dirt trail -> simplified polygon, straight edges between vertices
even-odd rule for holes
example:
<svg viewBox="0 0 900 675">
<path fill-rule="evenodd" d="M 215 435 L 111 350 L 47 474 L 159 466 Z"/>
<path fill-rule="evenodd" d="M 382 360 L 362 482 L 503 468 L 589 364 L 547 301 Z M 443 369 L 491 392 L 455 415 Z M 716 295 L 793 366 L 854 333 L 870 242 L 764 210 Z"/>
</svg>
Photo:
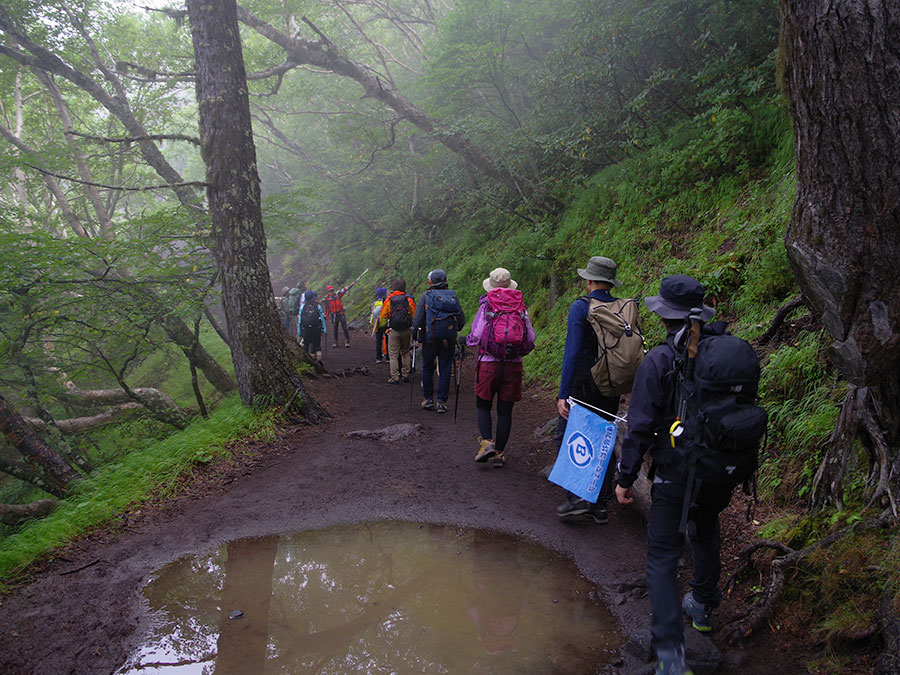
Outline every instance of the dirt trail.
<svg viewBox="0 0 900 675">
<path fill-rule="evenodd" d="M 14 589 L 0 604 L 0 673 L 112 673 L 137 646 L 148 623 L 140 591 L 150 574 L 179 556 L 206 552 L 234 538 L 286 533 L 369 520 L 398 519 L 492 529 L 514 534 L 567 554 L 601 591 L 625 629 L 643 645 L 650 608 L 639 585 L 643 576 L 644 525 L 635 511 L 612 505 L 609 525 L 560 523 L 554 511 L 562 492 L 539 474 L 556 456 L 550 440 L 535 433 L 556 415 L 553 393 L 530 390 L 515 408 L 513 430 L 503 470 L 473 462 L 476 434 L 471 360 L 464 366 L 457 421 L 454 425 L 452 392 L 449 415 L 421 411 L 418 385 L 410 407 L 410 385 L 388 385 L 388 365 L 375 365 L 372 340 L 354 331 L 351 349 L 332 348 L 329 341 L 325 362 L 331 372 L 365 365 L 371 374 L 311 382 L 311 391 L 335 416 L 323 427 L 286 430 L 274 443 L 254 444 L 257 458 L 206 470 L 198 485 L 187 487 L 177 499 L 150 507 L 63 552 L 63 556 L 41 566 L 32 584 Z M 776 667 L 783 672 L 796 672 L 766 639 L 726 653 L 724 672 L 768 673 Z M 346 437 L 348 431 L 377 429 L 404 422 L 423 425 L 423 434 L 394 444 Z M 645 672 L 650 665 L 625 650 L 620 672 Z"/>
</svg>

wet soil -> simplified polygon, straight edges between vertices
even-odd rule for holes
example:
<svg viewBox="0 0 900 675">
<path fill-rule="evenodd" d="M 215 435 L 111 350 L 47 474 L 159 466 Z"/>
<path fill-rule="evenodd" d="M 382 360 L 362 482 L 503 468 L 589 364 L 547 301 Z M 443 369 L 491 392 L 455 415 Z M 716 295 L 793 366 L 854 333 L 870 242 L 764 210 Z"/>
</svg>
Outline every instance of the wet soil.
<svg viewBox="0 0 900 675">
<path fill-rule="evenodd" d="M 246 442 L 229 462 L 202 468 L 182 483 L 174 498 L 157 499 L 33 567 L 31 581 L 15 588 L 0 601 L 0 673 L 109 673 L 117 669 L 141 642 L 150 622 L 141 590 L 153 572 L 179 557 L 212 551 L 224 542 L 245 537 L 273 535 L 381 519 L 390 519 L 498 530 L 547 547 L 570 557 L 584 576 L 595 584 L 633 644 L 617 662 L 613 672 L 642 673 L 650 670 L 649 654 L 644 653 L 650 609 L 643 586 L 644 522 L 636 509 L 611 504 L 609 525 L 561 522 L 554 512 L 563 492 L 541 474 L 556 457 L 551 436 L 539 433 L 555 415 L 555 393 L 531 388 L 515 408 L 506 466 L 499 470 L 473 461 L 477 447 L 471 359 L 464 364 L 456 421 L 452 391 L 449 414 L 441 415 L 421 410 L 417 379 L 410 406 L 410 385 L 388 385 L 388 365 L 374 363 L 374 347 L 370 339 L 355 331 L 350 349 L 328 347 L 324 362 L 329 371 L 357 372 L 344 378 L 321 378 L 308 383 L 312 392 L 334 417 L 318 427 L 286 427 L 273 442 Z M 724 656 L 720 673 L 806 672 L 797 656 L 786 651 L 775 634 L 759 635 L 737 648 L 719 644 Z M 723 517 L 723 562 L 727 570 L 749 532 L 737 505 Z M 393 443 L 347 436 L 351 431 L 374 430 L 404 422 L 422 425 L 422 433 Z M 724 618 L 744 600 L 731 598 L 719 611 Z"/>
</svg>

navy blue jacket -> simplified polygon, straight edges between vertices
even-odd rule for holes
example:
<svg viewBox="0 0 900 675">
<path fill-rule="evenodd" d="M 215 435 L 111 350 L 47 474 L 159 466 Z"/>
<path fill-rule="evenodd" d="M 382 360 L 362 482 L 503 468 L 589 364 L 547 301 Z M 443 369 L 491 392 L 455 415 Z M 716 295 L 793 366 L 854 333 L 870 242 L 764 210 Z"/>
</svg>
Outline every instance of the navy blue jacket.
<svg viewBox="0 0 900 675">
<path fill-rule="evenodd" d="M 571 305 L 568 314 L 566 339 L 558 398 L 565 399 L 569 397 L 574 383 L 588 380 L 592 377 L 590 371 L 597 359 L 598 346 L 596 334 L 587 320 L 590 302 L 578 297 Z M 606 290 L 595 290 L 589 296 L 602 302 L 611 302 L 616 299 Z"/>
</svg>

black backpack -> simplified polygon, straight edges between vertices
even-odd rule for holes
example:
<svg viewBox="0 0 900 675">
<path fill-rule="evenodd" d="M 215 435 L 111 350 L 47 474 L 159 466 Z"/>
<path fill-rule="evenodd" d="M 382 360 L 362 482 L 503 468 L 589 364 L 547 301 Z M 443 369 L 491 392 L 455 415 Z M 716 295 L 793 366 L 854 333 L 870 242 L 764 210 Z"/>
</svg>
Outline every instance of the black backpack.
<svg viewBox="0 0 900 675">
<path fill-rule="evenodd" d="M 400 331 L 410 329 L 412 322 L 409 306 L 409 300 L 407 294 L 397 294 L 390 297 L 389 321 L 388 325 L 390 329 Z"/>
<path fill-rule="evenodd" d="M 731 334 L 701 336 L 693 364 L 688 355 L 688 349 L 679 345 L 679 337 L 670 338 L 669 343 L 676 353 L 675 363 L 676 423 L 671 427 L 669 440 L 674 461 L 684 469 L 687 485 L 680 531 L 684 531 L 688 510 L 701 484 L 708 483 L 733 486 L 748 481 L 756 470 L 758 463 L 758 449 L 767 429 L 767 412 L 756 403 L 760 373 L 759 359 L 749 343 Z"/>
<path fill-rule="evenodd" d="M 314 327 L 320 324 L 320 312 L 318 302 L 306 302 L 303 307 L 300 313 L 300 326 L 305 329 Z"/>
</svg>

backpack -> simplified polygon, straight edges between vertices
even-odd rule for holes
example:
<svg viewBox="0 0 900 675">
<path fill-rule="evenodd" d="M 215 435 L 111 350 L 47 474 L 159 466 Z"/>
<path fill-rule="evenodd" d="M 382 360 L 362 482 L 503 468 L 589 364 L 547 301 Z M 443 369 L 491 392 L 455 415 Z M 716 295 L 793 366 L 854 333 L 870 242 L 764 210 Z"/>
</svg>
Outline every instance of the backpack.
<svg viewBox="0 0 900 675">
<path fill-rule="evenodd" d="M 502 361 L 523 356 L 531 352 L 534 347 L 534 341 L 529 339 L 526 325 L 527 313 L 521 291 L 507 288 L 497 288 L 488 292 L 484 301 L 485 305 L 484 312 L 485 324 L 482 331 L 479 346 L 482 351 Z"/>
<path fill-rule="evenodd" d="M 300 326 L 305 329 L 312 328 L 320 324 L 320 310 L 317 302 L 306 302 L 303 307 L 300 313 Z"/>
<path fill-rule="evenodd" d="M 637 302 L 633 299 L 616 299 L 611 302 L 603 302 L 587 296 L 582 297 L 589 302 L 588 321 L 597 336 L 598 348 L 597 360 L 591 369 L 592 377 L 601 394 L 608 396 L 618 396 L 631 392 L 637 368 L 644 356 L 644 344 L 639 322 Z"/>
<path fill-rule="evenodd" d="M 300 295 L 299 291 L 295 292 L 297 290 L 292 288 L 290 292 L 282 298 L 281 305 L 281 309 L 284 314 L 290 316 L 294 316 L 298 313 Z"/>
<path fill-rule="evenodd" d="M 459 301 L 454 291 L 447 289 L 434 289 L 426 292 L 425 297 L 426 335 L 429 340 L 436 342 L 442 340 L 455 342 L 458 329 L 457 325 L 458 317 L 463 313 Z"/>
<path fill-rule="evenodd" d="M 412 326 L 412 319 L 410 315 L 409 300 L 407 294 L 397 294 L 391 296 L 390 303 L 388 327 L 392 330 L 400 331 L 407 330 Z"/>
<path fill-rule="evenodd" d="M 380 316 L 383 305 L 383 300 L 376 300 L 372 306 L 372 324 L 378 325 L 380 321 Z"/>
<path fill-rule="evenodd" d="M 682 513 L 681 532 L 686 524 L 687 512 L 701 483 L 713 483 L 732 486 L 748 481 L 757 469 L 759 447 L 767 429 L 767 412 L 756 403 L 760 373 L 759 360 L 750 343 L 730 334 L 701 336 L 692 368 L 684 349 L 678 349 L 678 337 L 668 339 L 675 352 L 676 422 L 669 438 L 674 460 L 682 464 L 687 476 L 687 492 Z M 680 420 L 681 433 L 674 432 Z"/>
</svg>

